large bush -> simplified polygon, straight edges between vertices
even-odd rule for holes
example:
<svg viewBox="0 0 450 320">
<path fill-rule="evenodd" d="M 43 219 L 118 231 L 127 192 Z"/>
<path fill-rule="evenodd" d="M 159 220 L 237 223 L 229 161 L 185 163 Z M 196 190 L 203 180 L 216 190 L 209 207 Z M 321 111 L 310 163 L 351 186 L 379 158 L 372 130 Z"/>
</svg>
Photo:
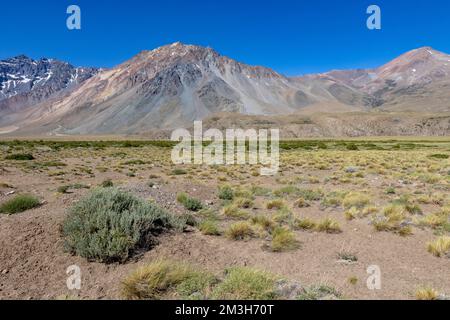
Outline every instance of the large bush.
<svg viewBox="0 0 450 320">
<path fill-rule="evenodd" d="M 184 225 L 183 221 L 153 204 L 144 201 L 130 194 L 114 188 L 100 188 L 93 191 L 71 208 L 67 218 L 63 224 L 63 235 L 65 239 L 65 247 L 69 252 L 86 258 L 91 261 L 96 261 L 109 263 L 114 262 L 124 262 L 138 251 L 147 249 L 155 243 L 155 237 L 165 230 L 172 228 L 182 229 Z"/>
</svg>

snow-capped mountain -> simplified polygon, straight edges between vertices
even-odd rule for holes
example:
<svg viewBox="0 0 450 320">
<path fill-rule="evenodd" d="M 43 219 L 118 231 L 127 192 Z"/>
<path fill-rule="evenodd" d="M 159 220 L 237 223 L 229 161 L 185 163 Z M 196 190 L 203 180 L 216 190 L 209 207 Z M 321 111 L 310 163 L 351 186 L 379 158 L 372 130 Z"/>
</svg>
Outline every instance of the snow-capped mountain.
<svg viewBox="0 0 450 320">
<path fill-rule="evenodd" d="M 51 59 L 46 59 L 34 60 L 23 55 L 0 61 L 0 109 L 20 110 L 24 107 L 38 103 L 65 89 L 70 89 L 80 84 L 92 76 L 98 71 L 94 68 L 77 68 L 65 62 Z"/>
</svg>

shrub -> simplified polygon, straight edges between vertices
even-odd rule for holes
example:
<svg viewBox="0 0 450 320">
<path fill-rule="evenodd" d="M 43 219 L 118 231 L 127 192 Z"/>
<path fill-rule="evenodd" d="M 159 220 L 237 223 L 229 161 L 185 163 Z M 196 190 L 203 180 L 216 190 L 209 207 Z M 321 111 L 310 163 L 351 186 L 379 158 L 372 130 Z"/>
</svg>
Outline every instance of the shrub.
<svg viewBox="0 0 450 320">
<path fill-rule="evenodd" d="M 62 185 L 64 186 L 60 186 L 57 188 L 57 192 L 60 193 L 64 194 L 68 193 L 68 192 L 70 188 L 70 186 L 68 185 Z"/>
<path fill-rule="evenodd" d="M 26 154 L 12 154 L 5 157 L 5 160 L 11 160 L 26 161 L 33 160 L 35 159 L 33 155 L 28 153 L 24 153 Z"/>
<path fill-rule="evenodd" d="M 185 208 L 190 211 L 197 212 L 203 209 L 203 205 L 201 201 L 197 199 L 189 197 L 184 204 Z"/>
<path fill-rule="evenodd" d="M 226 234 L 227 237 L 232 240 L 238 240 L 236 241 L 242 240 L 246 240 L 252 237 L 253 235 L 253 231 L 249 223 L 245 222 L 238 222 L 233 224 L 227 229 Z"/>
<path fill-rule="evenodd" d="M 316 285 L 304 289 L 304 292 L 298 296 L 297 300 L 320 300 L 328 298 L 329 299 L 337 299 L 341 297 L 341 294 L 335 289 L 329 286 L 323 285 Z"/>
<path fill-rule="evenodd" d="M 177 201 L 183 205 L 186 209 L 190 211 L 197 212 L 203 209 L 203 205 L 201 201 L 197 199 L 190 197 L 187 194 L 183 193 L 179 193 L 177 197 Z"/>
<path fill-rule="evenodd" d="M 40 205 L 40 201 L 35 197 L 30 195 L 18 195 L 13 198 L 9 200 L 6 201 L 0 205 L 0 213 L 12 214 L 24 212 L 25 211 L 36 207 Z"/>
<path fill-rule="evenodd" d="M 72 253 L 86 258 L 91 261 L 96 261 L 108 263 L 113 262 L 123 262 L 138 251 L 149 247 L 154 243 L 157 235 L 170 228 L 177 228 L 182 229 L 185 225 L 182 219 L 177 218 L 160 208 L 130 194 L 114 188 L 100 188 L 93 191 L 71 208 L 68 215 L 63 224 L 63 233 L 66 250 Z"/>
<path fill-rule="evenodd" d="M 445 154 L 432 154 L 434 155 L 430 155 L 429 158 L 440 159 L 449 159 L 450 157 L 449 155 Z"/>
<path fill-rule="evenodd" d="M 106 188 L 113 187 L 114 185 L 113 181 L 110 179 L 106 179 L 108 180 L 104 180 L 101 184 L 101 187 Z"/>
<path fill-rule="evenodd" d="M 450 253 L 450 236 L 442 236 L 433 242 L 429 242 L 428 245 L 428 251 L 432 254 L 437 257 L 440 257 Z"/>
<path fill-rule="evenodd" d="M 187 171 L 183 169 L 177 168 L 173 170 L 172 171 L 172 175 L 186 175 L 187 173 Z"/>
<path fill-rule="evenodd" d="M 148 299 L 155 300 L 160 299 L 169 294 L 177 294 L 184 298 L 188 298 L 193 294 L 198 292 L 205 294 L 208 288 L 211 287 L 216 280 L 214 276 L 197 270 L 186 264 L 167 261 L 157 261 L 148 265 L 139 268 L 128 276 L 122 283 L 122 295 L 127 299 Z"/>
<path fill-rule="evenodd" d="M 347 144 L 346 147 L 347 150 L 354 151 L 358 151 L 359 149 L 357 145 L 353 143 L 349 144 Z"/>
<path fill-rule="evenodd" d="M 277 279 L 272 275 L 262 271 L 241 267 L 238 267 L 227 270 L 226 278 L 221 283 L 217 285 L 213 292 L 213 298 L 220 300 L 272 300 L 277 298 L 277 294 L 275 292 L 275 284 Z"/>
<path fill-rule="evenodd" d="M 283 227 L 279 227 L 275 229 L 274 228 L 272 235 L 271 250 L 275 252 L 279 252 L 293 250 L 297 249 L 299 247 L 299 243 L 297 241 L 293 232 Z"/>
<path fill-rule="evenodd" d="M 232 188 L 230 186 L 226 185 L 227 186 L 223 186 L 219 187 L 219 199 L 224 200 L 229 200 L 229 201 L 234 199 L 234 192 Z"/>
</svg>

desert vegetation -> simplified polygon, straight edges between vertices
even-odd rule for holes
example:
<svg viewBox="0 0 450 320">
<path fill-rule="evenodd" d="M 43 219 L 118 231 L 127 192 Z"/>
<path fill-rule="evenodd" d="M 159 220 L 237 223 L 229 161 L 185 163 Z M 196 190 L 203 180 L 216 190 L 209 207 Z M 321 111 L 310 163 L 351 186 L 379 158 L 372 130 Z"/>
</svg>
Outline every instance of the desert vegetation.
<svg viewBox="0 0 450 320">
<path fill-rule="evenodd" d="M 56 282 L 39 270 L 52 270 L 56 274 L 75 262 L 93 274 L 88 280 L 101 285 L 107 297 L 131 299 L 336 299 L 373 297 L 365 286 L 366 268 L 376 262 L 392 283 L 389 288 L 378 293 L 379 298 L 438 299 L 450 294 L 450 279 L 443 279 L 439 272 L 432 276 L 432 270 L 448 270 L 450 263 L 450 142 L 443 140 L 355 140 L 348 141 L 331 140 L 317 141 L 281 141 L 281 167 L 278 175 L 271 177 L 259 176 L 259 166 L 239 166 L 173 165 L 170 159 L 171 141 L 0 141 L 0 225 L 4 227 L 1 240 L 5 249 L 0 256 L 6 271 L 2 279 L 11 290 L 3 290 L 0 296 L 13 297 L 27 294 L 13 289 L 13 273 L 19 260 L 12 257 L 31 245 L 32 261 L 38 266 L 33 275 L 55 284 L 30 294 L 34 296 L 49 295 L 54 298 L 68 294 L 64 281 Z M 407 282 L 395 277 L 406 265 L 415 265 L 416 275 Z M 102 295 L 93 285 L 80 292 L 80 298 L 94 298 Z M 39 239 L 32 242 L 12 241 L 11 237 L 19 239 Z M 50 255 L 51 263 L 41 258 Z M 100 277 L 105 272 L 111 277 Z"/>
</svg>

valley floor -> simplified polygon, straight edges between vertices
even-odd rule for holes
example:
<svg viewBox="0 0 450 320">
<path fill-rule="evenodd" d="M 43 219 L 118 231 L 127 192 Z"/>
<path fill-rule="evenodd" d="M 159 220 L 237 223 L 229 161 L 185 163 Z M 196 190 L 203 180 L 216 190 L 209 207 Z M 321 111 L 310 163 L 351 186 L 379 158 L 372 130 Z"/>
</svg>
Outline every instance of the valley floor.
<svg viewBox="0 0 450 320">
<path fill-rule="evenodd" d="M 431 288 L 442 295 L 450 296 L 450 248 L 439 257 L 429 252 L 428 243 L 450 236 L 450 141 L 440 139 L 435 141 L 352 141 L 294 142 L 282 152 L 280 174 L 273 177 L 260 177 L 256 167 L 238 166 L 211 167 L 207 166 L 174 166 L 170 160 L 170 148 L 142 143 L 82 143 L 78 145 L 62 142 L 27 142 L 9 141 L 0 143 L 0 204 L 19 194 L 32 194 L 42 201 L 39 207 L 12 215 L 0 214 L 0 299 L 123 299 L 122 281 L 137 268 L 160 259 L 185 262 L 209 271 L 220 278 L 228 267 L 243 266 L 263 270 L 304 286 L 325 285 L 333 288 L 345 299 L 415 299 L 420 288 Z M 158 205 L 177 215 L 190 214 L 199 223 L 183 232 L 170 231 L 160 236 L 155 247 L 123 264 L 102 264 L 71 255 L 64 250 L 61 226 L 70 207 L 93 189 L 110 180 L 117 187 Z M 294 238 L 275 247 L 274 234 L 257 225 L 261 217 L 269 224 L 282 228 Z M 68 291 L 66 269 L 72 265 L 79 265 L 82 275 L 81 291 Z M 181 192 L 201 201 L 205 209 L 198 212 L 190 212 L 176 200 Z M 252 230 L 252 234 L 244 240 L 230 238 L 229 228 L 235 223 L 246 223 Z M 378 265 L 381 272 L 381 290 L 368 290 L 368 267 Z M 214 236 L 208 235 L 198 226 L 207 220 L 214 223 L 220 233 Z M 225 184 L 234 190 L 235 198 L 228 201 L 221 199 L 219 189 Z M 10 155 L 32 154 L 34 161 L 6 160 Z M 176 294 L 168 294 L 165 298 L 177 298 Z"/>
</svg>

